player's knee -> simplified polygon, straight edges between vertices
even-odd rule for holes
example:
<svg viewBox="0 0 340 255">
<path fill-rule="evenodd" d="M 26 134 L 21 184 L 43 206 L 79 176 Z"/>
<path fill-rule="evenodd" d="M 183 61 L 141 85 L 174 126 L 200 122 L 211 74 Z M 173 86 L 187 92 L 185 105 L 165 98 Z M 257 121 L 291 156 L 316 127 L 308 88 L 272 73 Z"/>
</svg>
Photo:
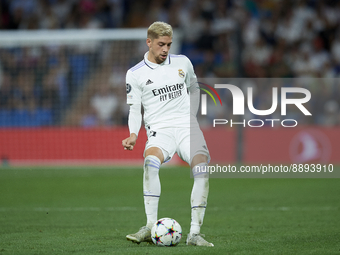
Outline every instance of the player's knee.
<svg viewBox="0 0 340 255">
<path fill-rule="evenodd" d="M 163 153 L 160 148 L 156 147 L 150 147 L 152 148 L 148 148 L 145 152 L 145 159 L 149 156 L 153 156 L 157 157 L 160 162 L 163 163 L 164 159 Z"/>
<path fill-rule="evenodd" d="M 202 154 L 198 154 L 194 156 L 191 163 L 191 167 L 193 167 L 202 163 L 207 163 L 208 161 L 208 157 L 206 155 Z"/>
</svg>

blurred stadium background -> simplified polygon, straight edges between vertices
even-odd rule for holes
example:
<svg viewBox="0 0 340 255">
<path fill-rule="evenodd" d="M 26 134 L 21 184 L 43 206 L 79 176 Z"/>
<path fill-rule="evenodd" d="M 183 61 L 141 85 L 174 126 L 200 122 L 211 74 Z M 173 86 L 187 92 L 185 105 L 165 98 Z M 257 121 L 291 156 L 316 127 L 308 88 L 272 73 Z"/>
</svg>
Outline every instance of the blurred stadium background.
<svg viewBox="0 0 340 255">
<path fill-rule="evenodd" d="M 121 140 L 128 136 L 127 120 L 128 108 L 125 102 L 125 72 L 140 60 L 147 49 L 145 43 L 146 28 L 154 21 L 159 20 L 170 23 L 175 29 L 173 53 L 185 54 L 191 59 L 198 77 L 289 78 L 309 77 L 332 80 L 312 86 L 312 99 L 308 106 L 314 117 L 309 120 L 299 119 L 299 128 L 289 129 L 278 128 L 270 129 L 265 128 L 257 129 L 245 128 L 241 131 L 228 127 L 219 130 L 219 138 L 228 148 L 224 151 L 213 149 L 212 153 L 218 160 L 233 163 L 239 161 L 247 163 L 271 162 L 278 163 L 301 162 L 340 162 L 340 114 L 339 110 L 340 86 L 340 1 L 330 0 L 219 0 L 215 1 L 203 0 L 194 1 L 162 0 L 146 1 L 121 0 L 0 0 L 0 156 L 2 165 L 43 165 L 98 164 L 114 165 L 137 164 L 142 163 L 142 153 L 146 139 L 145 132 L 141 130 L 137 146 L 133 153 L 122 150 Z M 254 84 L 257 90 L 254 100 L 260 108 L 270 88 L 260 84 Z M 177 157 L 172 164 L 183 164 Z M 205 132 L 209 137 L 209 128 L 203 126 Z"/>
</svg>

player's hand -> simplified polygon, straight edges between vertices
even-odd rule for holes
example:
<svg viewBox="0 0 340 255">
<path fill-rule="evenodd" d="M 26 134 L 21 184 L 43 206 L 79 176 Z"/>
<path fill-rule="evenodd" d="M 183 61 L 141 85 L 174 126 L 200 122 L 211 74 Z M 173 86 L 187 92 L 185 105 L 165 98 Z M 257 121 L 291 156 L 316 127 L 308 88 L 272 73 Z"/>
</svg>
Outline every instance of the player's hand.
<svg viewBox="0 0 340 255">
<path fill-rule="evenodd" d="M 136 145 L 137 135 L 133 133 L 130 135 L 131 136 L 127 138 L 122 141 L 122 144 L 125 150 L 130 150 L 132 151 L 134 147 L 135 143 Z"/>
</svg>

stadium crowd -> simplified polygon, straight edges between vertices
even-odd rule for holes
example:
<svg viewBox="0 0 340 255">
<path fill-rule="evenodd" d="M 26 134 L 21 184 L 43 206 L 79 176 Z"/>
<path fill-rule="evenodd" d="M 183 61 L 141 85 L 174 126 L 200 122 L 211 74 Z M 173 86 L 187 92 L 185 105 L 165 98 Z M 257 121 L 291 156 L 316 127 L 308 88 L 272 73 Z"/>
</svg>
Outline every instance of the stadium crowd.
<svg viewBox="0 0 340 255">
<path fill-rule="evenodd" d="M 191 59 L 198 77 L 288 78 L 313 79 L 308 86 L 314 96 L 308 106 L 314 118 L 302 119 L 302 123 L 334 126 L 340 124 L 339 104 L 340 100 L 340 1 L 330 0 L 199 0 L 153 0 L 147 1 L 123 0 L 0 0 L 0 30 L 7 30 L 126 28 L 147 27 L 155 20 L 166 21 L 183 32 L 181 52 Z M 110 85 L 109 79 L 84 101 L 88 107 L 75 122 L 64 122 L 65 113 L 75 106 L 71 103 L 90 75 L 100 70 L 91 71 L 89 67 L 97 64 L 102 54 L 99 49 L 80 51 L 71 47 L 14 47 L 0 49 L 0 126 L 29 126 L 72 125 L 89 126 L 126 124 L 126 108 L 119 106 L 125 102 L 124 93 L 124 80 L 119 88 Z M 271 102 L 270 91 L 272 86 L 266 86 L 252 82 L 255 88 L 254 103 L 255 108 L 269 109 Z M 134 64 L 131 60 L 122 73 Z M 227 107 L 233 102 L 228 100 Z"/>
</svg>

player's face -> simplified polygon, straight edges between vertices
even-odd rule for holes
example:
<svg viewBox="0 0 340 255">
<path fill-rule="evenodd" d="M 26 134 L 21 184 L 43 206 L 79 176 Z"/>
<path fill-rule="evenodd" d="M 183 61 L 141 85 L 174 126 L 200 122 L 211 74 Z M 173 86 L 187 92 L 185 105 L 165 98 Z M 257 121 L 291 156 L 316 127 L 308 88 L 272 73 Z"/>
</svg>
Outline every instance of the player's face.
<svg viewBox="0 0 340 255">
<path fill-rule="evenodd" d="M 156 39 L 152 39 L 148 38 L 147 40 L 147 44 L 149 48 L 149 55 L 148 57 L 149 61 L 159 64 L 165 61 L 169 53 L 170 48 L 172 43 L 172 38 L 168 36 L 162 36 Z"/>
</svg>

